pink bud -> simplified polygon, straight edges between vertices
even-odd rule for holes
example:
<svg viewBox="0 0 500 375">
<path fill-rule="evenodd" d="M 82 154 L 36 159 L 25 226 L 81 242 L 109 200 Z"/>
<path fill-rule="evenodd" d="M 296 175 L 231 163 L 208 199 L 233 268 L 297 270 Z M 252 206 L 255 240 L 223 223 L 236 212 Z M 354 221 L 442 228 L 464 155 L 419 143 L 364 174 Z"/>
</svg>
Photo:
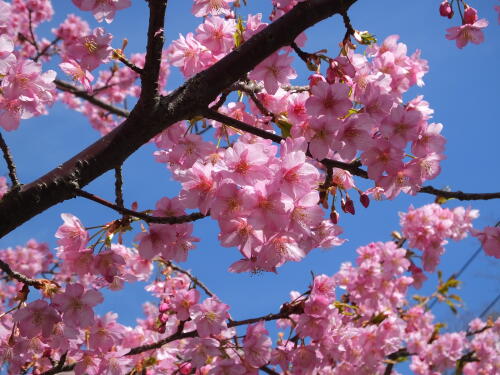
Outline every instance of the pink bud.
<svg viewBox="0 0 500 375">
<path fill-rule="evenodd" d="M 450 20 L 453 16 L 453 11 L 451 5 L 448 1 L 444 0 L 440 5 L 439 10 L 440 15 L 444 17 L 448 17 Z"/>
<path fill-rule="evenodd" d="M 166 314 L 160 314 L 159 319 L 160 322 L 162 323 L 166 323 L 168 320 L 169 316 Z"/>
<path fill-rule="evenodd" d="M 477 10 L 467 5 L 466 4 L 464 14 L 464 18 L 463 23 L 466 24 L 474 24 L 477 20 L 478 19 Z"/>
<path fill-rule="evenodd" d="M 360 201 L 362 205 L 366 208 L 368 207 L 370 203 L 370 199 L 368 195 L 363 193 L 364 194 L 360 194 Z"/>
<path fill-rule="evenodd" d="M 159 311 L 160 313 L 164 313 L 168 311 L 170 309 L 170 305 L 168 303 L 164 302 L 160 304 Z"/>
<path fill-rule="evenodd" d="M 334 211 L 331 211 L 330 215 L 330 219 L 333 224 L 338 224 L 339 218 L 339 214 L 336 210 L 332 210 Z"/>
<path fill-rule="evenodd" d="M 185 362 L 181 364 L 179 370 L 180 374 L 184 375 L 188 375 L 191 374 L 192 368 L 192 364 L 187 362 Z"/>
<path fill-rule="evenodd" d="M 332 84 L 336 81 L 337 77 L 338 69 L 338 64 L 335 60 L 331 60 L 328 68 L 326 74 L 326 79 L 328 83 Z"/>
<path fill-rule="evenodd" d="M 309 83 L 311 89 L 315 84 L 316 84 L 319 82 L 326 82 L 326 79 L 320 74 L 311 74 L 313 75 L 309 76 Z"/>
<path fill-rule="evenodd" d="M 355 209 L 353 201 L 349 198 L 347 198 L 347 199 L 344 206 L 344 211 L 347 213 L 351 213 L 349 214 L 355 215 Z"/>
<path fill-rule="evenodd" d="M 159 333 L 165 333 L 166 329 L 166 327 L 167 326 L 163 325 L 159 327 L 158 330 Z"/>
</svg>

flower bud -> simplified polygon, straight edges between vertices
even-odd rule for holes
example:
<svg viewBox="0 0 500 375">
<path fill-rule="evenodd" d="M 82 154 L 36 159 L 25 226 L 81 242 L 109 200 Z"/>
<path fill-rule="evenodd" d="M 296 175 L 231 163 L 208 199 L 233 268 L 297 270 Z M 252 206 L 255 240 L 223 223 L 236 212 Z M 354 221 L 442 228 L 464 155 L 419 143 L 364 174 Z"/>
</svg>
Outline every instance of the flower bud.
<svg viewBox="0 0 500 375">
<path fill-rule="evenodd" d="M 464 12 L 464 16 L 463 23 L 466 24 L 474 24 L 477 20 L 478 19 L 477 10 L 473 8 L 466 5 L 465 8 Z"/>
<path fill-rule="evenodd" d="M 339 214 L 336 210 L 332 210 L 334 211 L 331 211 L 330 215 L 330 219 L 333 224 L 338 224 L 339 218 Z"/>
<path fill-rule="evenodd" d="M 347 199 L 344 206 L 344 212 L 349 213 L 353 215 L 355 215 L 355 209 L 354 204 L 352 200 L 353 199 L 348 198 Z"/>
<path fill-rule="evenodd" d="M 187 375 L 191 374 L 192 370 L 192 364 L 188 362 L 185 362 L 181 364 L 179 368 L 179 373 L 183 375 Z"/>
<path fill-rule="evenodd" d="M 368 195 L 364 193 L 363 193 L 361 194 L 360 195 L 360 201 L 363 206 L 363 207 L 367 208 L 368 207 L 370 203 L 370 199 Z"/>
<path fill-rule="evenodd" d="M 170 309 L 170 305 L 168 303 L 164 302 L 162 303 L 161 303 L 159 307 L 159 311 L 160 313 L 164 313 L 168 311 Z"/>
<path fill-rule="evenodd" d="M 439 11 L 440 15 L 444 17 L 448 17 L 450 20 L 453 16 L 453 11 L 450 3 L 446 0 L 440 4 Z"/>
<path fill-rule="evenodd" d="M 164 324 L 165 323 L 168 321 L 169 317 L 167 314 L 160 314 L 159 317 L 159 321 Z"/>
<path fill-rule="evenodd" d="M 326 82 L 325 76 L 324 78 L 321 74 L 311 74 L 313 75 L 309 76 L 309 84 L 311 89 L 316 83 L 321 82 Z"/>
</svg>

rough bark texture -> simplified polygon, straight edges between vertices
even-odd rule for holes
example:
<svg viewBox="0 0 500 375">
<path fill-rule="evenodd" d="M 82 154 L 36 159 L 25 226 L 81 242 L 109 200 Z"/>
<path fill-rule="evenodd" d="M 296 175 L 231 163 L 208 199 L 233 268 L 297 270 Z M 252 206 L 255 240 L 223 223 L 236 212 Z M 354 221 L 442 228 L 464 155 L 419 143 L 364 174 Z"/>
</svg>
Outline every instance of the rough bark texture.
<svg viewBox="0 0 500 375">
<path fill-rule="evenodd" d="M 145 73 L 142 78 L 143 92 L 136 106 L 121 125 L 108 134 L 44 176 L 9 193 L 0 202 L 0 237 L 5 235 L 43 211 L 65 200 L 75 198 L 75 190 L 83 187 L 101 175 L 119 165 L 144 144 L 157 134 L 178 121 L 192 118 L 204 112 L 208 105 L 225 89 L 249 72 L 259 63 L 282 46 L 290 45 L 299 34 L 313 25 L 335 14 L 344 12 L 357 0 L 310 0 L 300 3 L 291 11 L 271 24 L 210 68 L 194 76 L 166 97 L 159 97 L 155 88 L 159 67 L 159 58 L 163 44 L 163 32 L 158 32 L 163 26 L 166 0 L 149 0 L 150 18 L 148 30 L 148 41 L 145 68 Z"/>
</svg>

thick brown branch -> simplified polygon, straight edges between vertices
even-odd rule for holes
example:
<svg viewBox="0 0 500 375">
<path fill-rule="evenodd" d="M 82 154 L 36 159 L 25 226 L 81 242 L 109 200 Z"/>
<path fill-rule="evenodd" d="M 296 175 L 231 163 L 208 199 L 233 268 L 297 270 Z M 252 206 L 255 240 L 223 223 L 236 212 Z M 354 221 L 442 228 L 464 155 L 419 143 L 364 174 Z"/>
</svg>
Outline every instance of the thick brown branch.
<svg viewBox="0 0 500 375">
<path fill-rule="evenodd" d="M 208 214 L 206 215 L 199 213 L 194 213 L 186 215 L 179 216 L 165 217 L 158 217 L 149 215 L 141 212 L 137 212 L 123 207 L 121 207 L 101 198 L 85 191 L 79 189 L 75 189 L 75 194 L 84 198 L 91 200 L 114 210 L 124 215 L 129 216 L 135 217 L 143 220 L 149 223 L 168 224 L 180 224 L 195 221 L 209 216 Z"/>
<path fill-rule="evenodd" d="M 151 109 L 155 107 L 159 104 L 160 96 L 160 91 L 158 85 L 164 40 L 164 21 L 167 3 L 167 0 L 148 0 L 149 12 L 149 21 L 145 62 L 141 77 L 141 94 L 139 100 L 139 105 Z"/>
<path fill-rule="evenodd" d="M 424 186 L 418 191 L 420 192 L 434 195 L 440 197 L 450 199 L 454 198 L 460 200 L 481 200 L 500 199 L 500 192 L 494 193 L 464 193 L 460 191 L 450 191 L 440 190 L 435 188 L 431 186 Z"/>
<path fill-rule="evenodd" d="M 137 105 L 126 120 L 119 126 L 96 142 L 44 176 L 22 187 L 16 194 L 9 194 L 0 201 L 0 236 L 3 236 L 33 217 L 60 202 L 75 197 L 75 188 L 81 188 L 122 162 L 144 144 L 157 134 L 178 121 L 193 118 L 202 113 L 218 95 L 278 49 L 291 43 L 302 32 L 311 26 L 335 14 L 345 11 L 355 0 L 345 0 L 341 2 L 326 0 L 309 0 L 298 5 L 244 43 L 237 49 L 206 70 L 197 74 L 167 96 L 160 99 L 159 105 L 147 110 L 144 105 Z M 160 42 L 161 33 L 154 37 L 154 47 Z M 144 83 L 149 82 L 152 76 L 143 76 Z M 151 64 L 156 67 L 160 62 L 156 59 Z M 158 2 L 160 0 L 150 0 L 150 4 Z M 121 111 L 125 117 L 128 112 Z M 155 29 L 153 34 L 161 30 Z"/>
<path fill-rule="evenodd" d="M 115 106 L 109 104 L 88 93 L 84 90 L 81 90 L 75 86 L 69 83 L 56 79 L 54 82 L 59 90 L 71 93 L 72 94 L 91 103 L 92 104 L 118 116 L 125 118 L 129 116 L 129 112 L 125 110 Z"/>
<path fill-rule="evenodd" d="M 10 150 L 3 137 L 1 133 L 0 134 L 0 149 L 2 150 L 3 156 L 7 165 L 9 173 L 9 176 L 11 180 L 12 184 L 15 189 L 19 188 L 20 184 L 20 183 L 17 176 L 15 162 L 14 164 L 13 158 L 10 152 Z"/>
</svg>

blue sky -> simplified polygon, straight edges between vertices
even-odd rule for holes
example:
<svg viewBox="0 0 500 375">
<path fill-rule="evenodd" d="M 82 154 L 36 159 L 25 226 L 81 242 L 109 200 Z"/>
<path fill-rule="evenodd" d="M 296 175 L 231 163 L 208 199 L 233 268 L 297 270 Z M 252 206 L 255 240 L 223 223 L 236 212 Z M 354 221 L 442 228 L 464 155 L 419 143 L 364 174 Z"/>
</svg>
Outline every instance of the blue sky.
<svg viewBox="0 0 500 375">
<path fill-rule="evenodd" d="M 430 71 L 425 78 L 426 86 L 411 91 L 411 95 L 423 94 L 435 111 L 433 120 L 445 124 L 443 134 L 447 138 L 446 157 L 441 175 L 429 183 L 438 188 L 449 186 L 454 190 L 469 192 L 491 192 L 500 190 L 498 143 L 500 139 L 500 123 L 498 114 L 500 78 L 498 72 L 500 29 L 494 9 L 495 1 L 475 1 L 471 3 L 491 23 L 485 32 L 486 42 L 480 46 L 470 45 L 461 50 L 444 38 L 445 29 L 458 24 L 458 18 L 451 21 L 438 15 L 439 1 L 401 1 L 393 0 L 373 1 L 361 0 L 352 6 L 349 14 L 354 28 L 369 31 L 381 40 L 392 34 L 398 34 L 411 52 L 421 48 L 423 58 L 429 61 Z M 278 274 L 230 274 L 226 268 L 240 257 L 235 249 L 222 248 L 217 240 L 218 227 L 212 219 L 206 219 L 195 223 L 195 234 L 202 240 L 183 266 L 190 269 L 229 305 L 234 319 L 240 319 L 278 311 L 280 304 L 287 301 L 290 290 L 305 291 L 311 279 L 310 272 L 332 274 L 336 272 L 341 262 L 354 260 L 356 248 L 369 242 L 390 240 L 391 231 L 399 228 L 398 212 L 406 210 L 410 204 L 418 206 L 433 202 L 433 196 L 420 194 L 414 197 L 400 195 L 395 201 L 373 202 L 367 210 L 357 206 L 356 216 L 343 215 L 341 221 L 348 244 L 328 251 L 315 250 L 302 262 L 288 264 L 280 268 Z M 82 116 L 65 108 L 63 104 L 56 104 L 47 116 L 24 121 L 18 131 L 4 134 L 15 158 L 22 182 L 32 181 L 74 155 L 99 137 Z M 145 145 L 124 164 L 124 195 L 127 204 L 137 200 L 141 208 L 152 208 L 157 200 L 164 196 L 173 197 L 178 194 L 179 185 L 173 181 L 164 167 L 153 160 L 151 145 Z M 61 222 L 60 213 L 69 212 L 79 217 L 86 226 L 98 225 L 117 218 L 113 211 L 82 199 L 73 199 L 48 210 L 0 240 L 0 248 L 22 244 L 32 237 L 55 246 L 54 233 Z M 464 284 L 460 292 L 466 304 L 457 317 L 452 316 L 447 307 L 437 307 L 435 311 L 440 320 L 448 322 L 451 328 L 461 328 L 474 314 L 478 314 L 499 292 L 498 261 L 481 254 L 462 276 Z M 53 1 L 56 14 L 50 27 L 54 27 L 72 11 L 87 19 L 92 27 L 103 26 L 114 35 L 113 47 L 120 47 L 122 38 L 129 39 L 128 53 L 144 51 L 147 16 L 146 1 L 135 1 L 132 8 L 119 13 L 111 25 L 99 25 L 90 15 L 79 12 L 70 1 Z M 108 300 L 97 310 L 102 313 L 111 310 L 119 313 L 121 322 L 132 325 L 141 314 L 141 305 L 148 297 L 141 285 L 132 285 L 123 291 L 110 293 Z M 327 48 L 332 56 L 337 54 L 337 45 L 344 33 L 340 17 L 336 16 L 307 31 L 308 42 L 304 49 L 311 52 Z M 195 29 L 198 20 L 190 15 L 191 0 L 171 0 L 168 5 L 165 29 L 168 41 Z M 449 243 L 440 267 L 446 276 L 458 270 L 479 245 L 476 239 L 469 238 L 459 243 Z M 477 228 L 495 224 L 500 218 L 500 201 L 464 203 L 480 210 L 482 216 L 474 222 Z M 109 172 L 84 189 L 110 200 L 113 200 L 113 175 Z M 241 12 L 263 12 L 265 19 L 270 9 L 270 0 L 248 0 L 249 6 Z M 182 82 L 181 76 L 173 68 L 167 88 L 173 89 Z M 432 277 L 428 287 L 418 293 L 430 292 L 434 284 Z M 0 174 L 7 175 L 5 165 L 0 162 Z M 301 62 L 297 60 L 297 70 L 305 74 Z M 445 206 L 453 207 L 461 204 L 452 200 Z"/>
</svg>

